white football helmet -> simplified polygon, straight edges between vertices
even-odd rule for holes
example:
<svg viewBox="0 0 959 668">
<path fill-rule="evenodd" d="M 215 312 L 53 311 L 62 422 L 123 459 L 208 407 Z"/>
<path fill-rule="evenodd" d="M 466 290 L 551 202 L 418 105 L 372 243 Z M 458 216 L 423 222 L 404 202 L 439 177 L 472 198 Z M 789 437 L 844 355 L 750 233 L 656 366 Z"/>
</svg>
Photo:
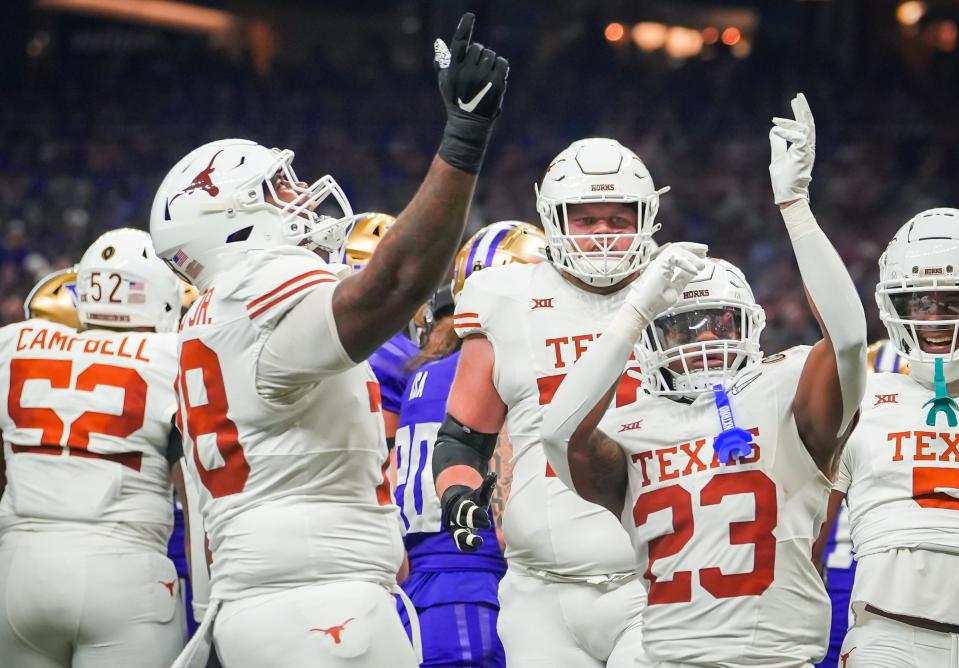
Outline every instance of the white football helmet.
<svg viewBox="0 0 959 668">
<path fill-rule="evenodd" d="M 216 274 L 232 266 L 248 252 L 286 245 L 301 245 L 326 251 L 330 262 L 341 262 L 348 232 L 353 220 L 353 213 L 346 196 L 333 178 L 327 175 L 307 186 L 301 186 L 292 168 L 294 153 L 289 150 L 268 149 L 251 141 L 240 139 L 228 139 L 209 143 L 197 148 L 177 163 L 164 179 L 153 202 L 150 229 L 158 255 L 185 279 L 205 291 Z M 319 214 L 315 209 L 330 196 L 339 209 L 332 216 Z M 291 202 L 283 202 L 276 190 L 280 181 L 297 195 Z M 267 202 L 268 193 L 275 203 Z"/>
<path fill-rule="evenodd" d="M 141 230 L 122 228 L 105 233 L 94 242 L 83 255 L 77 267 L 78 315 L 81 324 L 87 327 L 125 328 L 152 327 L 158 332 L 174 332 L 180 317 L 180 307 L 183 296 L 183 284 L 155 253 L 149 234 Z"/>
<path fill-rule="evenodd" d="M 717 383 L 726 388 L 743 368 L 762 361 L 759 339 L 765 324 L 765 312 L 756 302 L 751 289 L 741 270 L 725 260 L 707 258 L 705 268 L 688 285 L 675 305 L 657 317 L 644 334 L 639 348 L 643 385 L 651 394 L 693 398 L 697 395 L 711 390 Z M 679 366 L 679 371 L 669 366 Z"/>
<path fill-rule="evenodd" d="M 908 361 L 912 375 L 932 381 L 936 359 L 943 359 L 947 383 L 959 378 L 959 354 L 956 349 L 959 336 L 959 209 L 937 208 L 919 213 L 898 230 L 879 260 L 879 282 L 876 289 L 876 298 L 881 319 L 897 352 Z"/>
<path fill-rule="evenodd" d="M 612 139 L 590 138 L 576 141 L 558 155 L 548 167 L 541 186 L 536 187 L 537 207 L 549 244 L 550 259 L 557 268 L 593 286 L 611 286 L 634 273 L 648 258 L 655 246 L 652 236 L 661 226 L 653 224 L 659 207 L 659 196 L 668 191 L 668 186 L 657 190 L 646 167 L 636 154 Z M 636 234 L 571 235 L 568 228 L 567 205 L 596 202 L 635 203 L 638 210 L 638 228 Z M 613 250 L 614 243 L 627 237 L 631 243 L 626 251 Z M 584 241 L 589 243 L 590 250 L 583 250 Z"/>
</svg>

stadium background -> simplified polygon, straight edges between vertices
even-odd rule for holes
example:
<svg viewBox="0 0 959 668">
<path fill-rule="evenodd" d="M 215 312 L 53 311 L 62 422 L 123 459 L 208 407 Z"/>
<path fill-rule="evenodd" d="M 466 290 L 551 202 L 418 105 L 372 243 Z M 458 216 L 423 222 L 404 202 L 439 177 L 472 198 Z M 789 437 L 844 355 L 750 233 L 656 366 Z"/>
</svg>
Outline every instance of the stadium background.
<svg viewBox="0 0 959 668">
<path fill-rule="evenodd" d="M 396 214 L 417 188 L 441 135 L 443 111 L 430 62 L 434 37 L 448 38 L 459 14 L 469 8 L 478 14 L 476 37 L 511 59 L 510 84 L 471 214 L 471 229 L 506 218 L 536 222 L 533 189 L 551 158 L 575 138 L 609 135 L 638 151 L 658 184 L 673 187 L 661 202 L 659 240 L 706 240 L 713 252 L 742 265 L 769 317 L 763 348 L 770 352 L 820 336 L 806 308 L 788 241 L 772 201 L 767 171 L 769 118 L 788 112 L 788 98 L 804 90 L 816 116 L 818 140 L 811 202 L 820 222 L 844 257 L 863 297 L 873 339 L 881 334 L 873 296 L 877 258 L 892 233 L 915 212 L 934 206 L 956 206 L 957 143 L 957 2 L 874 0 L 713 2 L 568 0 L 464 2 L 435 0 L 207 1 L 189 5 L 151 0 L 6 0 L 3 7 L 0 47 L 0 323 L 22 320 L 22 298 L 40 275 L 78 260 L 83 249 L 106 229 L 124 226 L 147 228 L 150 203 L 161 178 L 181 155 L 209 140 L 237 135 L 296 150 L 298 175 L 308 181 L 330 172 L 346 190 L 355 211 L 379 210 Z"/>
</svg>

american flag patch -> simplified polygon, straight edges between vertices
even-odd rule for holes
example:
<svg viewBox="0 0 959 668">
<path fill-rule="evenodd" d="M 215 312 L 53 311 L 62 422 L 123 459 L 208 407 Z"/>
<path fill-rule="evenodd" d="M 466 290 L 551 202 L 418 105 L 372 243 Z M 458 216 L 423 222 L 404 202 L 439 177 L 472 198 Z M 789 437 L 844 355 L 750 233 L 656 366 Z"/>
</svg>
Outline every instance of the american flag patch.
<svg viewBox="0 0 959 668">
<path fill-rule="evenodd" d="M 200 272 L 204 269 L 204 265 L 194 260 L 189 263 L 184 272 L 192 279 L 196 279 Z"/>
<path fill-rule="evenodd" d="M 137 280 L 131 280 L 127 283 L 129 283 L 129 290 L 134 291 L 141 291 L 145 289 L 143 281 Z"/>
<path fill-rule="evenodd" d="M 172 257 L 172 261 L 178 266 L 182 267 L 189 257 L 180 249 Z"/>
</svg>

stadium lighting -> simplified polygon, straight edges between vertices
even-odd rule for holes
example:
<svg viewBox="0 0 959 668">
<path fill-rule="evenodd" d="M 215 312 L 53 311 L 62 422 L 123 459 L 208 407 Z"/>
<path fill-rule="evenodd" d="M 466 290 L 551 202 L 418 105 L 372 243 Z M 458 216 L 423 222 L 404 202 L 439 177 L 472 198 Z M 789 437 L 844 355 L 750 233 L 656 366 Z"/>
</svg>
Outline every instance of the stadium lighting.
<svg viewBox="0 0 959 668">
<path fill-rule="evenodd" d="M 697 55 L 701 52 L 703 45 L 703 38 L 701 34 L 698 30 L 682 27 L 675 26 L 668 29 L 665 46 L 665 50 L 670 57 L 678 59 L 687 58 Z"/>
<path fill-rule="evenodd" d="M 744 39 L 741 40 L 731 47 L 731 51 L 734 57 L 741 59 L 748 57 L 752 49 L 751 43 Z"/>
<path fill-rule="evenodd" d="M 607 25 L 604 31 L 604 35 L 607 41 L 615 43 L 621 41 L 625 35 L 625 29 L 622 23 L 616 22 L 612 22 Z"/>
<path fill-rule="evenodd" d="M 125 0 L 35 0 L 34 4 L 36 8 L 103 16 L 115 19 L 162 26 L 182 30 L 209 33 L 221 33 L 229 30 L 236 26 L 238 19 L 234 14 L 227 12 L 170 0 L 140 0 L 136 3 Z"/>
<path fill-rule="evenodd" d="M 956 50 L 957 40 L 957 34 L 959 34 L 959 29 L 954 21 L 942 21 L 936 26 L 935 41 L 937 48 L 942 51 L 948 52 Z"/>
<path fill-rule="evenodd" d="M 632 31 L 632 37 L 639 48 L 644 51 L 650 52 L 663 47 L 666 42 L 668 29 L 665 24 L 653 22 L 641 22 L 634 25 Z"/>
<path fill-rule="evenodd" d="M 926 7 L 925 3 L 917 0 L 910 0 L 900 4 L 897 8 L 896 13 L 897 20 L 901 25 L 910 26 L 917 24 L 926 13 Z"/>
<path fill-rule="evenodd" d="M 716 28 L 711 26 L 703 29 L 702 34 L 703 42 L 708 45 L 716 44 L 719 40 L 719 30 Z"/>
<path fill-rule="evenodd" d="M 727 46 L 733 46 L 740 42 L 742 36 L 740 30 L 735 27 L 729 27 L 724 29 L 721 36 L 722 43 Z"/>
</svg>

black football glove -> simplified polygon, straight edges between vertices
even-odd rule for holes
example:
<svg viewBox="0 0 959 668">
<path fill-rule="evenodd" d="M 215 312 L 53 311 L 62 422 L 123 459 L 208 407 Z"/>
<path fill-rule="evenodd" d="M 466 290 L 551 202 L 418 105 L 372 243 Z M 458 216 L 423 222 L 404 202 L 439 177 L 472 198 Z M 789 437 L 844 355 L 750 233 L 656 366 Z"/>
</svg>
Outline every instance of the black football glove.
<svg viewBox="0 0 959 668">
<path fill-rule="evenodd" d="M 497 480 L 497 474 L 492 472 L 487 475 L 479 489 L 475 489 L 462 485 L 451 486 L 444 493 L 442 499 L 442 524 L 451 535 L 458 550 L 467 553 L 476 552 L 483 543 L 483 539 L 475 530 L 490 528 L 491 524 L 488 508 Z"/>
<path fill-rule="evenodd" d="M 495 118 L 499 115 L 506 87 L 509 68 L 508 61 L 478 43 L 470 43 L 475 17 L 471 12 L 461 17 L 448 48 L 440 38 L 434 42 L 434 63 L 438 69 L 439 88 L 447 111 L 447 121 L 438 154 L 446 163 L 472 174 L 479 172 Z"/>
</svg>

